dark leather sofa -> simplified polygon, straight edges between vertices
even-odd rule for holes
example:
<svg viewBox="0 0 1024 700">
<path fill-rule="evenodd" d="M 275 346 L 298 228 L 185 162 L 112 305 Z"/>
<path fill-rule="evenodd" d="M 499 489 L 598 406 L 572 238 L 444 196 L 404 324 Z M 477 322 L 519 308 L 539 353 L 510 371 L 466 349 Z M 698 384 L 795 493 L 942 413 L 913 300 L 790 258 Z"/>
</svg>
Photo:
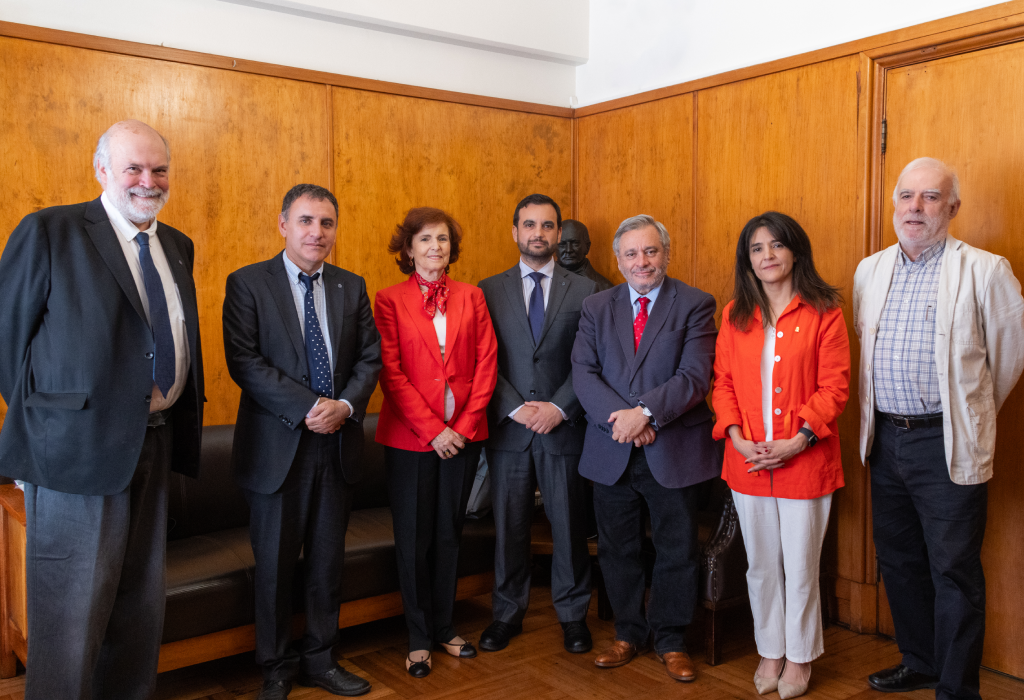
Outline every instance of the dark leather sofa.
<svg viewBox="0 0 1024 700">
<path fill-rule="evenodd" d="M 173 474 L 170 491 L 167 557 L 167 597 L 163 644 L 173 643 L 250 625 L 254 622 L 253 583 L 254 561 L 248 533 L 248 508 L 242 493 L 233 481 L 229 466 L 234 426 L 206 426 L 203 437 L 201 475 L 198 481 Z M 364 421 L 364 477 L 356 487 L 349 528 L 347 532 L 343 601 L 351 603 L 399 592 L 393 530 L 386 485 L 383 450 L 374 440 L 378 414 L 369 414 Z M 466 521 L 459 564 L 459 578 L 485 575 L 493 570 L 494 540 L 493 518 Z M 302 599 L 297 596 L 294 609 L 301 611 Z M 301 561 L 296 573 L 297 581 L 303 576 Z M 344 607 L 340 624 L 347 625 Z M 358 622 L 365 621 L 365 615 L 358 615 Z"/>
</svg>

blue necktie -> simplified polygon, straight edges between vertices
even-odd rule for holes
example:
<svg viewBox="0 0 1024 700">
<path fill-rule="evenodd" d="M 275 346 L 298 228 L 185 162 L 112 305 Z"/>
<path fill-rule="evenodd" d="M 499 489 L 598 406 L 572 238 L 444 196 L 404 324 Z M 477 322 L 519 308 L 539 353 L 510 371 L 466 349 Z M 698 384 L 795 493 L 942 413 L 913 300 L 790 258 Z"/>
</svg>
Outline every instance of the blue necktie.
<svg viewBox="0 0 1024 700">
<path fill-rule="evenodd" d="M 299 279 L 306 289 L 304 297 L 304 321 L 305 335 L 304 339 L 310 383 L 310 387 L 316 394 L 329 398 L 333 398 L 331 365 L 322 330 L 317 315 L 314 302 L 313 283 L 320 277 L 320 273 L 316 273 L 311 277 L 300 272 Z"/>
<path fill-rule="evenodd" d="M 174 383 L 176 362 L 174 341 L 171 328 L 167 303 L 162 282 L 151 255 L 149 233 L 141 232 L 134 238 L 139 245 L 139 259 L 149 306 L 151 328 L 155 343 L 155 353 L 153 369 L 153 380 L 166 398 Z"/>
<path fill-rule="evenodd" d="M 539 343 L 544 324 L 544 313 L 545 315 L 543 290 L 540 282 L 546 277 L 543 273 L 534 271 L 528 275 L 535 280 L 535 286 L 530 296 L 528 316 L 535 344 Z"/>
</svg>

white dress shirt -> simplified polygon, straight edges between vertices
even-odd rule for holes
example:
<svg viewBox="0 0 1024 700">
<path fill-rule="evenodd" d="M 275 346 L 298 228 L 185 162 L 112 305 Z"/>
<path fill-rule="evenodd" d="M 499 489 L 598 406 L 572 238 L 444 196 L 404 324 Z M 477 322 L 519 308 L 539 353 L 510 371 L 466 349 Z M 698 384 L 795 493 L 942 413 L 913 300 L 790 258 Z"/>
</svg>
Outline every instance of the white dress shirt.
<svg viewBox="0 0 1024 700">
<path fill-rule="evenodd" d="M 154 265 L 160 277 L 166 300 L 175 352 L 175 380 L 166 397 L 157 386 L 154 382 L 151 393 L 150 413 L 170 408 L 182 394 L 190 363 L 189 349 L 181 299 L 168 260 L 156 233 L 157 223 L 155 218 L 149 228 L 144 231 L 150 238 L 150 250 Z M 147 320 L 151 326 L 149 302 L 139 256 L 140 245 L 134 239 L 141 231 L 117 210 L 104 192 L 101 196 L 101 202 L 114 229 L 137 287 Z"/>
<path fill-rule="evenodd" d="M 543 303 L 546 311 L 550 295 L 552 279 L 555 265 L 554 257 L 539 270 L 534 270 L 520 259 L 519 265 L 522 278 L 524 301 L 528 315 L 529 313 L 529 303 L 537 282 L 529 275 L 535 272 L 541 272 L 544 276 L 540 283 L 543 296 Z M 512 418 L 526 404 L 522 404 L 509 413 L 507 417 Z M 567 414 L 559 407 L 552 403 L 560 412 L 564 420 L 568 420 Z"/>
<path fill-rule="evenodd" d="M 332 371 L 332 387 L 334 366 L 333 349 L 331 344 L 327 314 L 327 304 L 323 281 L 323 263 L 313 274 L 320 273 L 320 277 L 313 281 L 312 288 L 314 307 L 323 337 Z M 305 302 L 306 286 L 299 280 L 299 274 L 304 272 L 293 263 L 285 252 L 282 257 L 289 281 L 303 339 L 305 342 Z M 349 407 L 351 413 L 355 413 L 351 403 L 344 399 L 339 399 Z M 318 397 L 313 406 L 319 403 Z M 336 394 L 338 387 L 334 387 Z"/>
</svg>

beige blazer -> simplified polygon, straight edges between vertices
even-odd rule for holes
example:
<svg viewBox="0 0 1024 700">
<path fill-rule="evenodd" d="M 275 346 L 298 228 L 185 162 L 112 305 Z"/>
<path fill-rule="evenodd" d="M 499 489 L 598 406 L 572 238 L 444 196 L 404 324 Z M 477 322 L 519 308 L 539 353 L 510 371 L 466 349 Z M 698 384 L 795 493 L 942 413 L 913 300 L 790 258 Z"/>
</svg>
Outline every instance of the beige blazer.
<svg viewBox="0 0 1024 700">
<path fill-rule="evenodd" d="M 992 477 L 996 432 L 996 415 L 1024 369 L 1024 303 L 1020 285 L 1006 259 L 947 236 L 940 275 L 936 315 L 934 351 L 941 396 L 946 462 L 952 482 L 964 485 L 984 483 Z M 860 262 L 854 277 L 854 329 L 861 341 L 859 384 L 860 410 L 860 454 L 865 465 L 874 436 L 873 354 L 878 327 L 896 263 L 898 243 Z"/>
</svg>

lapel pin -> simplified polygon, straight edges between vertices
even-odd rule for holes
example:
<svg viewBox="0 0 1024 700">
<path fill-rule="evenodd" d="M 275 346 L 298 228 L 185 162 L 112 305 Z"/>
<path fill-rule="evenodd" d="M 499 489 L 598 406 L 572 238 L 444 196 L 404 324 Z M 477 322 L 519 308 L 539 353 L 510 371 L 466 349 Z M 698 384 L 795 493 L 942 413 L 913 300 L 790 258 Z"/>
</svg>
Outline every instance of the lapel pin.
<svg viewBox="0 0 1024 700">
<path fill-rule="evenodd" d="M 339 287 L 337 288 L 342 288 L 343 286 L 343 285 L 339 283 L 337 286 Z"/>
<path fill-rule="evenodd" d="M 183 261 L 179 259 L 179 261 L 178 259 L 179 264 L 183 265 Z"/>
</svg>

